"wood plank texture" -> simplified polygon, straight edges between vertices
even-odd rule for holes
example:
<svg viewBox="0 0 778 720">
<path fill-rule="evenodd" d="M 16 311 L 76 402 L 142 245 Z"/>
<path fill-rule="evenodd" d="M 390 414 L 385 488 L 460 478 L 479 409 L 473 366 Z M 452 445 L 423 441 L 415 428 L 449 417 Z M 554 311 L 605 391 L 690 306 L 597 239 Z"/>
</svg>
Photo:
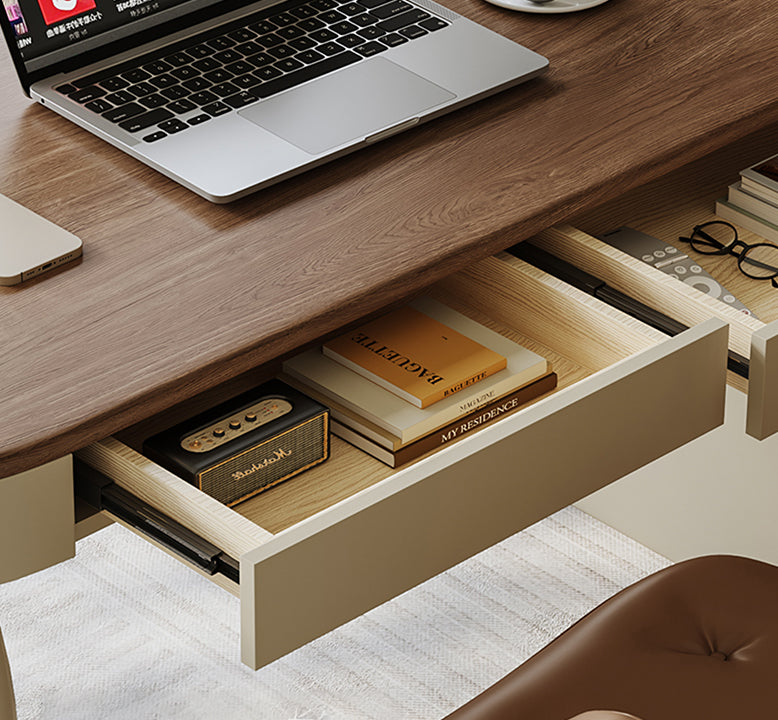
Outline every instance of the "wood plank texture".
<svg viewBox="0 0 778 720">
<path fill-rule="evenodd" d="M 477 0 L 446 0 L 450 7 L 551 58 L 548 75 L 228 206 L 213 206 L 22 96 L 8 61 L 0 71 L 0 191 L 83 238 L 85 250 L 81 264 L 21 287 L 0 289 L 1 477 L 30 468 L 120 430 L 413 293 L 472 262 L 778 120 L 778 97 L 765 89 L 778 85 L 778 66 L 765 60 L 776 55 L 778 6 L 769 0 L 697 0 L 693 3 L 614 0 L 586 12 L 550 16 L 513 13 Z"/>
</svg>

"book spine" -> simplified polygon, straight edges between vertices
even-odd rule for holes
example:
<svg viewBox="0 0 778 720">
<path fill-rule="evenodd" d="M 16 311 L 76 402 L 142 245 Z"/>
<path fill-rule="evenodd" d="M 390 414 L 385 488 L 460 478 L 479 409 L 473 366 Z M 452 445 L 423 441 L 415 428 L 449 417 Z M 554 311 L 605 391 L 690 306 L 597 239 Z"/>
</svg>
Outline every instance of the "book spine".
<svg viewBox="0 0 778 720">
<path fill-rule="evenodd" d="M 722 218 L 756 234 L 763 238 L 772 242 L 778 243 L 778 226 L 772 224 L 740 208 L 736 207 L 725 201 L 719 200 L 716 204 L 716 214 Z"/>
<path fill-rule="evenodd" d="M 730 204 L 774 224 L 778 223 L 778 207 L 772 203 L 756 196 L 741 188 L 738 183 L 730 186 L 727 199 Z"/>
<path fill-rule="evenodd" d="M 391 467 L 397 467 L 417 458 L 433 450 L 441 448 L 481 428 L 485 425 L 517 410 L 528 402 L 554 389 L 557 384 L 557 374 L 553 372 L 475 411 L 468 414 L 430 434 L 393 452 L 365 438 L 355 431 L 334 421 L 331 427 L 334 434 L 364 450 Z"/>
<path fill-rule="evenodd" d="M 418 407 L 425 408 L 453 394 L 470 387 L 485 378 L 498 372 L 506 367 L 506 362 L 503 360 L 476 373 L 461 381 L 442 388 L 435 392 L 420 399 L 421 404 Z"/>
</svg>

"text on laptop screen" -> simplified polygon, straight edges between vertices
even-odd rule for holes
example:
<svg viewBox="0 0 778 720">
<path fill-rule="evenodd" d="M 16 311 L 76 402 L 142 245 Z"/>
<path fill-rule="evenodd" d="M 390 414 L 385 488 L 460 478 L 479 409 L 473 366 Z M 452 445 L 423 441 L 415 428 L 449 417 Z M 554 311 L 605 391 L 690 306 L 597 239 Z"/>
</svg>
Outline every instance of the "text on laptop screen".
<svg viewBox="0 0 778 720">
<path fill-rule="evenodd" d="M 12 28 L 17 46 L 28 70 L 68 57 L 73 53 L 103 44 L 154 24 L 156 20 L 168 19 L 216 1 L 210 0 L 3 0 L 5 15 Z M 179 13 L 170 13 L 175 8 L 179 9 Z"/>
</svg>

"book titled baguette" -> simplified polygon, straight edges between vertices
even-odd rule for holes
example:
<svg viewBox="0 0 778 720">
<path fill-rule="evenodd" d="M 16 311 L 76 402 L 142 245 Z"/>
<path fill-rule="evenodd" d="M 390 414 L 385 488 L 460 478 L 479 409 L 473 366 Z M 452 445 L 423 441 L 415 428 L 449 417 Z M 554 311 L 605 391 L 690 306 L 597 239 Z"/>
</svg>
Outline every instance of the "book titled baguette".
<svg viewBox="0 0 778 720">
<path fill-rule="evenodd" d="M 557 384 L 557 376 L 553 371 L 544 376 L 501 398 L 489 403 L 481 408 L 413 442 L 393 450 L 363 434 L 332 416 L 330 427 L 332 433 L 371 455 L 391 467 L 398 467 L 418 458 L 428 452 L 445 447 L 499 419 L 515 412 L 531 400 L 537 398 L 555 388 Z"/>
<path fill-rule="evenodd" d="M 329 399 L 350 413 L 398 438 L 401 444 L 408 443 L 469 413 L 548 372 L 548 364 L 545 358 L 440 303 L 428 298 L 419 298 L 411 306 L 502 355 L 506 358 L 506 368 L 486 378 L 469 388 L 449 396 L 426 408 L 419 408 L 326 356 L 316 348 L 300 354 L 283 363 L 284 373 L 302 387 Z"/>
<path fill-rule="evenodd" d="M 506 367 L 505 357 L 407 304 L 325 343 L 321 349 L 325 355 L 420 408 L 425 408 L 455 393 L 463 390 Z"/>
</svg>

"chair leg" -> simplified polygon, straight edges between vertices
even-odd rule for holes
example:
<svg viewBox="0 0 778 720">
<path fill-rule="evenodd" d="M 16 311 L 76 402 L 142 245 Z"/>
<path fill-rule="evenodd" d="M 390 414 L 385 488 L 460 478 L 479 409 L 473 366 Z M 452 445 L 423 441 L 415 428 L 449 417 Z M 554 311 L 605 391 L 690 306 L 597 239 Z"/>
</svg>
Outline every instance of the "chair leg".
<svg viewBox="0 0 778 720">
<path fill-rule="evenodd" d="M 10 669 L 2 636 L 0 632 L 0 720 L 16 720 L 17 716 Z"/>
</svg>

